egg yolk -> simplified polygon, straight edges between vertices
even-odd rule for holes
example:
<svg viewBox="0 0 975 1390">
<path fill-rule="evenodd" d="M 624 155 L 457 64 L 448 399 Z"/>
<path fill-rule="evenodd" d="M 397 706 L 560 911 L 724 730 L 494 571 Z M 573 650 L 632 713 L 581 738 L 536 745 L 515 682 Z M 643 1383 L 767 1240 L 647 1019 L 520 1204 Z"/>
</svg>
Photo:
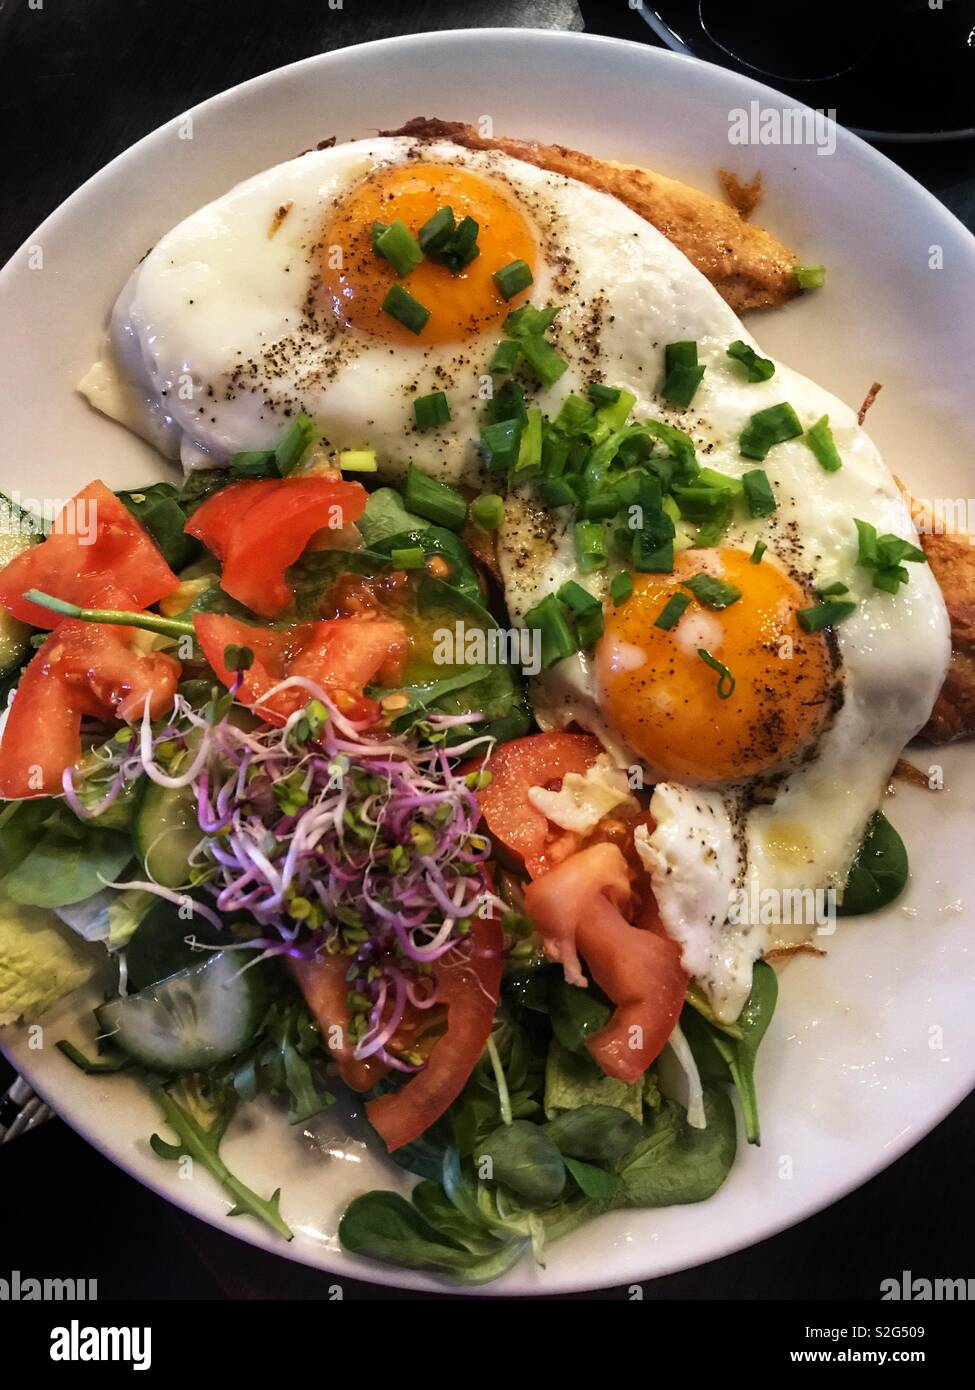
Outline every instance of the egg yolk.
<svg viewBox="0 0 975 1390">
<path fill-rule="evenodd" d="M 800 586 L 767 559 L 755 566 L 746 552 L 731 549 L 689 550 L 677 554 L 673 573 L 634 575 L 634 594 L 618 608 L 609 610 L 595 656 L 603 707 L 615 727 L 658 778 L 716 783 L 772 772 L 790 761 L 820 731 L 831 706 L 833 663 L 824 634 L 803 632 L 795 612 L 811 604 Z M 669 599 L 679 593 L 691 597 L 681 582 L 705 572 L 741 590 L 741 597 L 724 609 L 714 610 L 694 599 L 672 629 L 654 626 Z M 698 654 L 702 649 L 727 669 L 735 684 L 724 678 Z"/>
<path fill-rule="evenodd" d="M 346 326 L 393 343 L 440 343 L 462 340 L 499 327 L 506 315 L 524 298 L 524 291 L 505 302 L 493 281 L 493 273 L 520 258 L 534 271 L 536 254 L 533 233 L 519 208 L 497 185 L 465 169 L 450 165 L 418 162 L 381 170 L 368 176 L 336 206 L 324 230 L 323 289 L 337 318 Z M 404 277 L 398 278 L 391 264 L 373 250 L 371 232 L 374 220 L 389 224 L 399 219 L 416 238 L 421 227 L 443 206 L 451 207 L 457 225 L 468 215 L 478 223 L 478 256 L 454 276 L 448 267 L 426 258 Z M 418 336 L 381 308 L 391 284 L 398 283 L 431 314 Z"/>
</svg>

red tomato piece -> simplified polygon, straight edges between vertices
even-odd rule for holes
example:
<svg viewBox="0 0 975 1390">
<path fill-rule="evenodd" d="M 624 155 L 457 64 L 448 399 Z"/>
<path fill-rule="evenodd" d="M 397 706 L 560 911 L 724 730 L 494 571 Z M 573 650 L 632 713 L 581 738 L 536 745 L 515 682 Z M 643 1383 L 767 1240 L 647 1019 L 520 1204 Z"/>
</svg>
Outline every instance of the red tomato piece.
<svg viewBox="0 0 975 1390">
<path fill-rule="evenodd" d="M 64 768 L 76 765 L 82 754 L 80 731 L 82 715 L 131 721 L 141 717 L 148 697 L 151 718 L 158 718 L 171 706 L 180 674 L 180 663 L 163 652 L 142 653 L 129 647 L 135 629 L 65 619 L 37 652 L 22 677 L 9 712 L 0 745 L 0 795 L 10 798 L 61 794 Z"/>
<path fill-rule="evenodd" d="M 361 517 L 368 495 L 360 484 L 326 476 L 309 476 L 296 478 L 255 480 L 230 484 L 201 505 L 186 524 L 186 531 L 201 540 L 223 563 L 222 588 L 261 616 L 275 617 L 291 603 L 292 593 L 285 580 L 285 570 L 299 558 L 315 534 L 341 533 L 341 529 Z"/>
<path fill-rule="evenodd" d="M 425 1065 L 399 1091 L 379 1097 L 367 1104 L 367 1116 L 391 1152 L 415 1140 L 440 1118 L 459 1095 L 470 1076 L 486 1044 L 492 1028 L 499 995 L 503 963 L 504 937 L 499 920 L 475 918 L 469 938 L 470 947 L 455 948 L 434 965 L 433 972 L 438 987 L 438 1000 L 447 1007 L 446 1031 L 436 1042 Z"/>
<path fill-rule="evenodd" d="M 350 957 L 342 955 L 331 956 L 323 953 L 320 958 L 308 960 L 289 958 L 289 967 L 301 990 L 309 1009 L 319 1025 L 323 1041 L 343 1080 L 353 1090 L 361 1093 L 369 1090 L 388 1072 L 388 1066 L 376 1057 L 358 1060 L 353 1056 L 354 1046 L 350 1040 L 350 1013 L 347 1000 L 350 987 L 347 978 Z"/>
<path fill-rule="evenodd" d="M 377 713 L 375 705 L 362 696 L 363 687 L 378 676 L 385 682 L 394 679 L 407 649 L 407 637 L 402 625 L 391 619 L 346 618 L 316 621 L 281 630 L 259 628 L 224 615 L 198 614 L 194 621 L 198 638 L 208 661 L 221 681 L 229 687 L 236 675 L 226 667 L 224 656 L 227 646 L 249 647 L 254 653 L 254 662 L 244 674 L 237 699 L 255 708 L 269 723 L 283 724 L 289 715 L 306 704 L 311 697 L 303 687 L 293 687 L 264 700 L 264 694 L 290 675 L 304 676 L 332 692 L 340 708 L 352 717 L 366 718 Z"/>
<path fill-rule="evenodd" d="M 530 803 L 527 792 L 533 787 L 561 786 L 562 777 L 571 772 L 583 774 L 594 764 L 602 749 L 598 739 L 588 734 L 555 732 L 530 735 L 502 745 L 495 751 L 487 765 L 492 774 L 492 783 L 477 796 L 490 833 L 509 850 L 523 860 L 530 875 L 535 878 L 554 867 L 550 844 L 552 829 L 546 817 Z M 473 759 L 462 771 L 475 770 L 481 765 Z"/>
<path fill-rule="evenodd" d="M 0 573 L 0 603 L 11 615 L 36 627 L 53 628 L 65 621 L 58 615 L 23 598 L 23 593 L 32 587 L 87 608 L 94 605 L 95 594 L 109 582 L 130 594 L 132 607 L 143 610 L 173 590 L 179 582 L 146 531 L 104 484 L 96 480 L 74 496 L 59 513 L 46 540 L 20 553 Z"/>
<path fill-rule="evenodd" d="M 662 1049 L 679 1017 L 688 981 L 678 945 L 659 930 L 655 906 L 649 902 L 638 926 L 630 925 L 622 911 L 630 896 L 629 874 L 623 853 L 614 845 L 599 842 L 580 851 L 553 870 L 526 886 L 524 907 L 541 935 L 547 957 L 562 964 L 569 984 L 584 986 L 586 982 L 578 959 L 581 954 L 595 983 L 617 1007 L 608 1024 L 586 1039 L 587 1048 L 606 1075 L 631 1083 L 639 1079 Z"/>
</svg>

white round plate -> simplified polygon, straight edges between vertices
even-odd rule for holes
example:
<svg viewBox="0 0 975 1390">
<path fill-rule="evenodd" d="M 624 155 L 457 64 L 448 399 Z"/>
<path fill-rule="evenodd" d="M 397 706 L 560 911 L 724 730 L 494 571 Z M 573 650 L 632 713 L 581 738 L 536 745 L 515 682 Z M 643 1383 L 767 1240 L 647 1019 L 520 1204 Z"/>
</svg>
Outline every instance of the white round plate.
<svg viewBox="0 0 975 1390">
<path fill-rule="evenodd" d="M 31 496 L 66 497 L 96 474 L 117 487 L 164 477 L 168 468 L 146 445 L 90 410 L 72 388 L 94 357 L 107 312 L 132 266 L 168 227 L 239 180 L 313 146 L 326 136 L 360 137 L 423 113 L 472 121 L 489 116 L 497 133 L 537 137 L 654 168 L 716 191 L 718 166 L 765 174 L 766 195 L 758 216 L 806 261 L 830 267 L 825 290 L 749 322 L 765 347 L 855 405 L 875 379 L 885 386 L 868 421 L 891 469 L 923 496 L 967 498 L 975 441 L 969 372 L 975 356 L 975 318 L 961 312 L 975 277 L 975 240 L 943 207 L 885 158 L 841 130 L 832 154 L 807 146 L 729 144 L 729 114 L 738 107 L 784 108 L 787 99 L 744 78 L 673 53 L 608 39 L 550 32 L 479 30 L 391 39 L 308 59 L 218 96 L 145 138 L 73 194 L 0 273 L 0 380 L 3 384 L 5 456 L 1 486 Z M 553 1293 L 642 1280 L 713 1259 L 785 1228 L 835 1200 L 894 1160 L 956 1106 L 975 1083 L 975 1018 L 970 925 L 963 906 L 972 887 L 973 749 L 915 750 L 914 762 L 943 764 L 946 790 L 937 794 L 900 784 L 890 813 L 912 851 L 913 882 L 901 902 L 880 916 L 849 922 L 825 942 L 827 958 L 798 957 L 783 973 L 780 1006 L 758 1066 L 764 1144 L 743 1149 L 726 1187 L 702 1205 L 608 1215 L 552 1247 L 544 1271 L 524 1262 L 488 1292 Z M 404 1186 L 399 1170 L 347 1136 L 341 1114 L 296 1131 L 274 1113 L 242 1117 L 227 1140 L 227 1159 L 261 1193 L 282 1187 L 282 1212 L 296 1233 L 288 1246 L 247 1218 L 228 1218 L 228 1202 L 204 1174 L 189 1182 L 150 1152 L 146 1139 L 159 1122 L 150 1100 L 125 1078 L 84 1078 L 52 1046 L 75 1029 L 85 1001 L 71 1000 L 46 1019 L 44 1049 L 34 1052 L 15 1030 L 3 1034 L 10 1059 L 65 1120 L 128 1172 L 179 1206 L 246 1240 L 328 1271 L 420 1289 L 443 1288 L 436 1281 L 349 1257 L 337 1246 L 336 1221 L 348 1197 L 373 1186 Z"/>
</svg>

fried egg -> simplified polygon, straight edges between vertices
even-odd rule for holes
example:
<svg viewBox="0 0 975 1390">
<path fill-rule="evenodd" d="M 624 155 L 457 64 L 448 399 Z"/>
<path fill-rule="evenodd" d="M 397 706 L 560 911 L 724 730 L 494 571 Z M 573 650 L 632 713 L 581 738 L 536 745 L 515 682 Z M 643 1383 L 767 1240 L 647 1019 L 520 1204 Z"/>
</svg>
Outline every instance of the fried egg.
<svg viewBox="0 0 975 1390">
<path fill-rule="evenodd" d="M 104 350 L 79 387 L 91 402 L 188 466 L 223 464 L 236 452 L 274 446 L 298 411 L 313 417 L 328 448 L 375 448 L 382 474 L 395 480 L 411 461 L 443 481 L 478 484 L 483 480 L 477 441 L 491 382 L 488 366 L 508 312 L 526 302 L 563 306 L 550 338 L 569 366 L 562 379 L 538 396 L 546 411 L 602 374 L 624 384 L 640 382 L 656 328 L 656 301 L 668 287 L 639 243 L 657 244 L 654 230 L 610 196 L 499 153 L 398 137 L 361 141 L 313 152 L 256 175 L 168 231 L 135 269 L 115 305 Z M 371 245 L 372 223 L 401 220 L 414 235 L 443 206 L 477 221 L 479 254 L 459 275 L 427 259 L 401 280 Z M 431 312 L 418 335 L 382 310 L 383 298 L 396 282 Z M 446 392 L 452 417 L 444 426 L 420 431 L 413 425 L 412 401 L 437 389 Z M 492 274 L 516 260 L 525 261 L 534 277 L 530 288 L 504 300 Z"/>
</svg>

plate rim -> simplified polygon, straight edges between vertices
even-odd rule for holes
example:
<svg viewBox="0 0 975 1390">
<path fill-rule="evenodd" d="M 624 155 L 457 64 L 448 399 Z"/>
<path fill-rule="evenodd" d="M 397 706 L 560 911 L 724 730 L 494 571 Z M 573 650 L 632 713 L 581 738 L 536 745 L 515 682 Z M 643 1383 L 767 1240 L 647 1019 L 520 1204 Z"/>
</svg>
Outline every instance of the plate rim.
<svg viewBox="0 0 975 1390">
<path fill-rule="evenodd" d="M 648 64 L 685 64 L 705 73 L 718 72 L 751 97 L 763 95 L 775 104 L 807 109 L 803 103 L 763 82 L 685 53 L 630 40 L 581 32 L 496 26 L 482 29 L 451 29 L 392 36 L 315 54 L 264 72 L 204 99 L 151 130 L 88 177 L 35 228 L 0 269 L 0 293 L 19 269 L 21 255 L 63 217 L 70 217 L 92 187 L 117 176 L 189 115 L 209 114 L 224 105 L 250 98 L 293 73 L 342 63 L 351 54 L 417 47 L 475 46 L 480 37 L 539 46 L 601 47 L 604 51 L 637 50 Z M 109 1139 L 99 1135 L 96 1120 L 64 1119 L 65 1123 L 130 1177 L 183 1212 L 249 1244 L 338 1279 L 351 1278 L 375 1285 L 465 1297 L 541 1297 L 616 1287 L 619 1281 L 562 1274 L 551 1288 L 517 1289 L 488 1285 L 463 1287 L 395 1266 L 379 1265 L 347 1252 L 275 1242 L 258 1227 L 238 1226 L 215 1203 L 223 1199 L 218 1188 L 200 1204 L 183 1200 L 141 1169 L 138 1158 L 111 1148 Z M 756 1241 L 733 1233 L 716 1240 L 705 1260 L 676 1256 L 663 1270 L 628 1281 L 649 1283 L 759 1245 L 841 1201 L 890 1166 L 935 1129 L 972 1092 L 972 1084 L 964 1081 L 933 1115 L 928 1113 L 846 1182 L 833 1189 L 825 1201 L 816 1195 L 769 1226 Z M 886 155 L 848 128 L 836 125 L 837 145 L 850 147 L 899 186 L 930 213 L 965 246 L 969 255 L 975 254 L 975 235 L 933 194 Z M 36 1083 L 31 1065 L 14 1056 L 4 1032 L 0 1031 L 0 1050 L 58 1116 L 64 1118 L 43 1081 Z"/>
</svg>

